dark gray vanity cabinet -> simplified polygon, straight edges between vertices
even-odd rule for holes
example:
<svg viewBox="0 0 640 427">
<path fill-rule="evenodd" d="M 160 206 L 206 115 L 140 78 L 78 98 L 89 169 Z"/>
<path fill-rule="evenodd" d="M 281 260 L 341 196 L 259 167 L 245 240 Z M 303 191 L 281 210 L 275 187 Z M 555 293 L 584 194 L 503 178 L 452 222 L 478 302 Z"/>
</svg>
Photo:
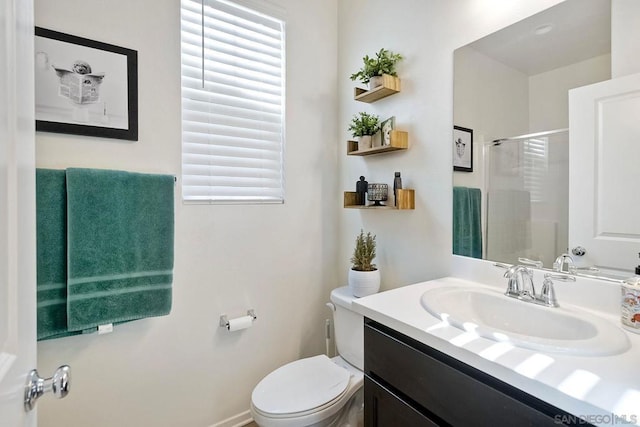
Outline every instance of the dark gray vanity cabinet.
<svg viewBox="0 0 640 427">
<path fill-rule="evenodd" d="M 486 427 L 491 426 L 557 426 L 572 418 L 569 414 L 520 390 L 458 360 L 369 319 L 365 319 L 364 341 L 365 345 L 365 427 L 434 426 Z M 586 426 L 576 416 L 574 425 Z"/>
</svg>

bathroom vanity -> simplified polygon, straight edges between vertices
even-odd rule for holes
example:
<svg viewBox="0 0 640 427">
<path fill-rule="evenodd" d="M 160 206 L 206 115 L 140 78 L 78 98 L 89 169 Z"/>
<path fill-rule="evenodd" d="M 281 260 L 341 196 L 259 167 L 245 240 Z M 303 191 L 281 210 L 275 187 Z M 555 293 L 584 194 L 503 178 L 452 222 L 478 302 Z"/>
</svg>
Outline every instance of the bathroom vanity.
<svg viewBox="0 0 640 427">
<path fill-rule="evenodd" d="M 572 420 L 571 415 L 510 385 L 458 360 L 370 319 L 365 319 L 365 419 L 367 427 L 382 426 L 438 426 L 442 425 L 463 426 L 556 426 L 563 423 L 557 420 Z M 592 424 L 580 423 L 585 426 Z"/>
<path fill-rule="evenodd" d="M 640 425 L 640 335 L 621 331 L 625 346 L 607 351 L 608 343 L 604 340 L 602 346 L 579 348 L 587 340 L 576 338 L 576 348 L 548 345 L 566 339 L 554 337 L 550 342 L 532 337 L 532 346 L 509 338 L 510 332 L 489 334 L 483 332 L 476 319 L 457 326 L 445 316 L 438 318 L 425 309 L 424 294 L 434 289 L 475 288 L 503 297 L 505 282 L 500 273 L 489 267 L 482 278 L 492 283 L 472 281 L 459 277 L 449 277 L 402 287 L 363 298 L 354 302 L 354 309 L 365 316 L 365 426 L 425 426 L 446 425 L 457 426 L 528 425 L 532 426 L 577 425 Z M 594 316 L 617 329 L 619 321 L 614 311 L 621 292 L 616 285 L 579 278 L 576 284 L 556 286 L 561 309 L 565 312 Z M 553 335 L 557 321 L 545 326 L 534 318 L 533 322 Z M 528 306 L 513 312 L 514 318 L 527 319 Z M 549 317 L 557 316 L 561 311 L 550 312 Z M 543 306 L 540 310 L 560 310 Z M 593 339 L 598 340 L 599 332 L 595 332 Z"/>
</svg>

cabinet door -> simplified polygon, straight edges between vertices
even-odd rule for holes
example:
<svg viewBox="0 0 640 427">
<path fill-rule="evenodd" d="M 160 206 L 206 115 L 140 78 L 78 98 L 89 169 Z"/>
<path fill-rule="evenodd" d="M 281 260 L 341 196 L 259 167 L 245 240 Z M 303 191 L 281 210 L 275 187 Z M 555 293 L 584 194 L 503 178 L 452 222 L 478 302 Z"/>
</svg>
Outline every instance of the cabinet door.
<svg viewBox="0 0 640 427">
<path fill-rule="evenodd" d="M 370 378 L 365 376 L 364 390 L 365 396 L 365 410 L 364 415 L 365 423 L 365 427 L 396 427 L 400 426 L 423 427 L 435 427 L 439 425 L 437 424 L 410 406 L 391 392 Z"/>
<path fill-rule="evenodd" d="M 439 424 L 461 427 L 511 426 L 549 427 L 558 426 L 558 416 L 571 416 L 555 407 L 458 360 L 375 322 L 366 319 L 364 332 L 365 352 L 365 374 L 416 408 L 420 414 L 427 414 Z M 368 399 L 365 387 L 365 414 Z M 411 425 L 397 422 L 396 426 Z M 383 412 L 379 409 L 373 414 Z"/>
</svg>

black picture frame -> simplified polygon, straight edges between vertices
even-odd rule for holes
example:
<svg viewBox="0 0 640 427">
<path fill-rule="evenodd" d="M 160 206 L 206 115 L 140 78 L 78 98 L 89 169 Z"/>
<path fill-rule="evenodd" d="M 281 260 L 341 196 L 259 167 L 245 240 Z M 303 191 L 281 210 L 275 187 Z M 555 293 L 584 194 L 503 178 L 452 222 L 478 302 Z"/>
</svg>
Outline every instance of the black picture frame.
<svg viewBox="0 0 640 427">
<path fill-rule="evenodd" d="M 137 51 L 122 47 L 35 26 L 35 68 L 36 131 L 68 134 L 138 141 L 138 80 Z"/>
<path fill-rule="evenodd" d="M 473 130 L 471 129 L 459 126 L 454 126 L 453 137 L 453 170 L 463 172 L 473 172 Z"/>
</svg>

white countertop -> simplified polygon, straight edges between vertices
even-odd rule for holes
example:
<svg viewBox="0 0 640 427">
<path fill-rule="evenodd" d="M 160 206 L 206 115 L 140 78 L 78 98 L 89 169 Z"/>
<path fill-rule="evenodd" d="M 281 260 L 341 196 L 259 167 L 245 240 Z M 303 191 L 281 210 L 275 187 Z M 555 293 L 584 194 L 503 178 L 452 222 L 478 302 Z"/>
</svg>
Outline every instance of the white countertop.
<svg viewBox="0 0 640 427">
<path fill-rule="evenodd" d="M 478 336 L 449 325 L 427 312 L 420 303 L 420 298 L 425 291 L 434 287 L 458 285 L 467 286 L 487 286 L 460 278 L 448 277 L 402 287 L 355 300 L 353 304 L 354 310 L 367 317 L 462 361 L 559 408 L 571 414 L 578 416 L 595 425 L 625 425 L 619 417 L 626 417 L 630 425 L 640 425 L 640 335 L 625 331 L 631 344 L 630 349 L 618 355 L 591 357 L 549 353 L 515 347 Z M 568 289 L 576 296 L 575 301 L 568 302 L 567 291 L 557 292 L 560 304 L 576 306 L 585 299 L 587 293 L 592 297 L 603 288 L 589 288 L 590 280 Z M 621 294 L 616 284 L 607 284 L 604 288 L 606 302 L 602 305 L 610 310 L 613 302 Z M 581 307 L 618 325 L 620 317 L 610 312 L 594 311 L 588 301 Z M 498 279 L 492 287 L 506 285 L 505 279 Z"/>
</svg>

